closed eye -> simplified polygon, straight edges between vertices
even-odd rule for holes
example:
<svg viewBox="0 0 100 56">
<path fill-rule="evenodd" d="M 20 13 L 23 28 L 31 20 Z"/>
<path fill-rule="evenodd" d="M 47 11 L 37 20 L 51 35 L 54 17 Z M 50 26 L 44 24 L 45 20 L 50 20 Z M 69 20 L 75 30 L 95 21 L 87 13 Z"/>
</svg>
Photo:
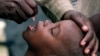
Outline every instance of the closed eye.
<svg viewBox="0 0 100 56">
<path fill-rule="evenodd" d="M 52 36 L 57 37 L 60 33 L 61 30 L 59 26 L 58 27 L 51 29 L 51 32 Z"/>
<path fill-rule="evenodd" d="M 51 30 L 51 35 L 55 36 L 54 35 L 53 29 L 51 29 Z"/>
</svg>

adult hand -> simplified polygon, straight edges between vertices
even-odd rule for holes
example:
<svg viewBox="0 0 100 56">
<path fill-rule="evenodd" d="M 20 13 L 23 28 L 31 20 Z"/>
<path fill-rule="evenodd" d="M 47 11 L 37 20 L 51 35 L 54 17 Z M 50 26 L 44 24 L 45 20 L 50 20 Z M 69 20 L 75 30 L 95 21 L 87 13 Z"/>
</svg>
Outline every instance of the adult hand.
<svg viewBox="0 0 100 56">
<path fill-rule="evenodd" d="M 37 5 L 35 1 L 33 0 L 0 0 L 0 17 L 3 18 L 7 18 L 14 21 L 18 23 L 21 23 L 25 21 L 29 18 L 36 15 L 38 11 L 37 9 Z"/>
<path fill-rule="evenodd" d="M 97 55 L 98 49 L 98 45 L 99 43 L 97 38 L 92 27 L 90 22 L 89 21 L 83 14 L 76 11 L 71 10 L 71 11 L 66 12 L 62 18 L 62 20 L 74 20 L 72 21 L 76 22 L 77 26 L 78 24 L 79 26 L 82 30 L 82 31 L 86 33 L 85 36 L 80 43 L 81 46 L 85 47 L 84 52 L 86 54 L 92 53 L 91 54 L 92 56 L 95 55 Z M 91 51 L 92 51 L 92 52 L 91 53 Z"/>
</svg>

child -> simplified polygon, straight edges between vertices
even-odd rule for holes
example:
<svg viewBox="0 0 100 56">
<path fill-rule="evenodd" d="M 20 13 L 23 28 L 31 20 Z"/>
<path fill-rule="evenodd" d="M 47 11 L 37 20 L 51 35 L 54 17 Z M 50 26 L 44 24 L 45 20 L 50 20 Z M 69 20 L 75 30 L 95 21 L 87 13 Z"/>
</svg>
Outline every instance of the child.
<svg viewBox="0 0 100 56">
<path fill-rule="evenodd" d="M 41 22 L 41 21 L 38 23 L 36 27 L 31 26 L 30 25 L 27 29 L 23 34 L 24 39 L 26 40 L 29 46 L 29 48 L 26 54 L 26 56 L 87 56 L 89 55 L 85 55 L 83 52 L 84 47 L 83 49 L 79 44 L 83 37 L 84 36 L 81 30 L 73 21 L 69 20 L 60 21 L 55 23 L 49 22 L 51 21 L 46 20 L 45 22 Z M 94 42 L 95 40 L 93 40 L 92 44 L 93 46 L 95 42 Z M 98 46 L 98 43 L 96 43 L 95 46 Z M 95 38 L 96 39 L 96 35 L 93 39 Z"/>
</svg>

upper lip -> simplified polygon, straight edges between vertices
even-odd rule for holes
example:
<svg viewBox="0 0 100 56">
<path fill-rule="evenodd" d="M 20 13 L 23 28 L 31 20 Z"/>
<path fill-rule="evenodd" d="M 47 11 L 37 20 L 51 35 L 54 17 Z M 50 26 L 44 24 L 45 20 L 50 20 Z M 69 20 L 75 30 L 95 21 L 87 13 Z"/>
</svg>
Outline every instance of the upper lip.
<svg viewBox="0 0 100 56">
<path fill-rule="evenodd" d="M 30 24 L 27 28 L 27 29 L 32 31 L 33 29 L 34 31 L 34 27 L 31 25 Z"/>
</svg>

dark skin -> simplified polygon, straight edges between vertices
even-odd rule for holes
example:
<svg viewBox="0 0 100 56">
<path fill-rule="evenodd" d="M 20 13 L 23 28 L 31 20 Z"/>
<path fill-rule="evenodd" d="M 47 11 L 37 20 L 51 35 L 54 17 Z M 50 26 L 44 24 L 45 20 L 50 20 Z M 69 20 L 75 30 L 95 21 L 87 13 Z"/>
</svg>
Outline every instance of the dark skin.
<svg viewBox="0 0 100 56">
<path fill-rule="evenodd" d="M 82 39 L 82 41 L 80 42 L 80 45 L 84 47 L 85 46 L 86 48 L 85 49 L 85 53 L 88 54 L 92 49 L 91 49 L 93 46 L 91 46 L 91 44 L 90 44 L 95 37 L 94 37 L 96 35 L 94 34 L 94 30 L 91 23 L 88 19 L 87 17 L 84 16 L 82 13 L 76 11 L 72 11 L 72 10 L 65 13 L 64 16 L 62 17 L 62 20 L 73 20 L 78 26 L 81 27 L 82 30 L 83 30 L 83 32 L 86 32 L 86 34 L 85 37 Z M 96 53 L 93 50 L 92 53 Z M 98 39 L 95 39 L 96 41 L 98 41 Z M 89 52 L 86 51 L 88 50 Z M 87 26 L 89 27 L 87 28 Z M 87 31 L 87 29 L 89 30 Z M 94 19 L 96 19 L 94 18 Z M 96 44 L 96 43 L 95 43 Z M 94 45 L 95 46 L 95 45 Z M 94 48 L 93 49 L 94 49 Z"/>
<path fill-rule="evenodd" d="M 92 22 L 92 25 L 94 28 L 96 34 L 99 40 L 100 40 L 99 36 L 100 38 L 100 24 L 99 26 L 100 22 L 100 12 L 98 13 L 97 13 L 88 19 Z M 100 52 L 100 47 L 99 50 Z M 99 46 L 100 46 L 100 45 L 99 44 Z"/>
<path fill-rule="evenodd" d="M 89 19 L 92 23 L 92 27 L 93 26 L 96 33 L 99 33 L 100 31 L 100 24 L 99 26 L 100 22 L 100 12 L 98 13 L 97 13 L 89 18 Z"/>
<path fill-rule="evenodd" d="M 16 22 L 20 24 L 20 23 L 24 22 L 29 18 L 36 15 L 38 11 L 37 9 L 37 5 L 35 1 L 33 0 L 0 0 L 0 17 L 3 18 L 7 18 Z"/>
<path fill-rule="evenodd" d="M 35 28 L 31 26 L 23 33 L 24 40 L 25 39 L 29 45 L 29 48 L 26 54 L 26 56 L 34 56 L 32 55 L 37 56 L 50 56 L 48 55 L 54 56 L 52 55 L 61 56 L 66 56 L 68 55 L 69 47 L 68 49 L 69 44 L 66 44 L 71 42 L 67 40 L 71 40 L 75 41 L 75 38 L 78 42 L 77 45 L 79 45 L 79 43 L 81 40 L 83 36 L 82 32 L 81 31 L 77 25 L 73 22 L 69 20 L 68 21 L 64 21 L 58 22 L 55 24 L 52 23 L 48 21 L 45 21 L 45 23 L 41 22 L 39 22 L 36 28 Z M 94 41 L 93 39 L 91 43 L 92 45 L 93 46 L 95 43 L 95 51 L 97 54 L 96 50 L 97 52 L 98 47 L 98 43 L 96 43 L 96 45 L 95 42 L 99 42 L 94 40 L 96 39 L 96 35 L 94 39 L 93 37 Z M 90 54 L 93 55 L 95 54 Z M 52 34 L 51 32 L 52 30 Z M 69 25 L 66 25 L 67 24 Z M 82 50 L 81 51 L 82 53 Z"/>
<path fill-rule="evenodd" d="M 10 20 L 12 20 L 20 24 L 20 23 L 24 22 L 29 18 L 36 15 L 38 11 L 37 8 L 37 3 L 33 0 L 0 0 L 0 18 L 4 18 L 5 19 L 6 18 Z M 62 16 L 62 20 L 69 20 L 69 19 L 73 21 L 78 24 L 78 25 L 82 30 L 82 31 L 87 33 L 85 37 L 84 35 L 84 37 L 80 44 L 81 44 L 82 47 L 86 46 L 86 48 L 89 46 L 91 46 L 92 49 L 92 46 L 90 45 L 85 46 L 87 45 L 85 44 L 89 44 L 87 43 L 93 41 L 90 39 L 94 38 L 94 32 L 89 22 L 88 21 L 87 19 L 86 21 L 86 16 L 85 18 L 83 14 L 73 10 L 70 11 L 64 12 L 66 13 Z M 86 51 L 85 53 L 87 54 Z M 90 53 L 89 51 L 88 53 Z"/>
</svg>

